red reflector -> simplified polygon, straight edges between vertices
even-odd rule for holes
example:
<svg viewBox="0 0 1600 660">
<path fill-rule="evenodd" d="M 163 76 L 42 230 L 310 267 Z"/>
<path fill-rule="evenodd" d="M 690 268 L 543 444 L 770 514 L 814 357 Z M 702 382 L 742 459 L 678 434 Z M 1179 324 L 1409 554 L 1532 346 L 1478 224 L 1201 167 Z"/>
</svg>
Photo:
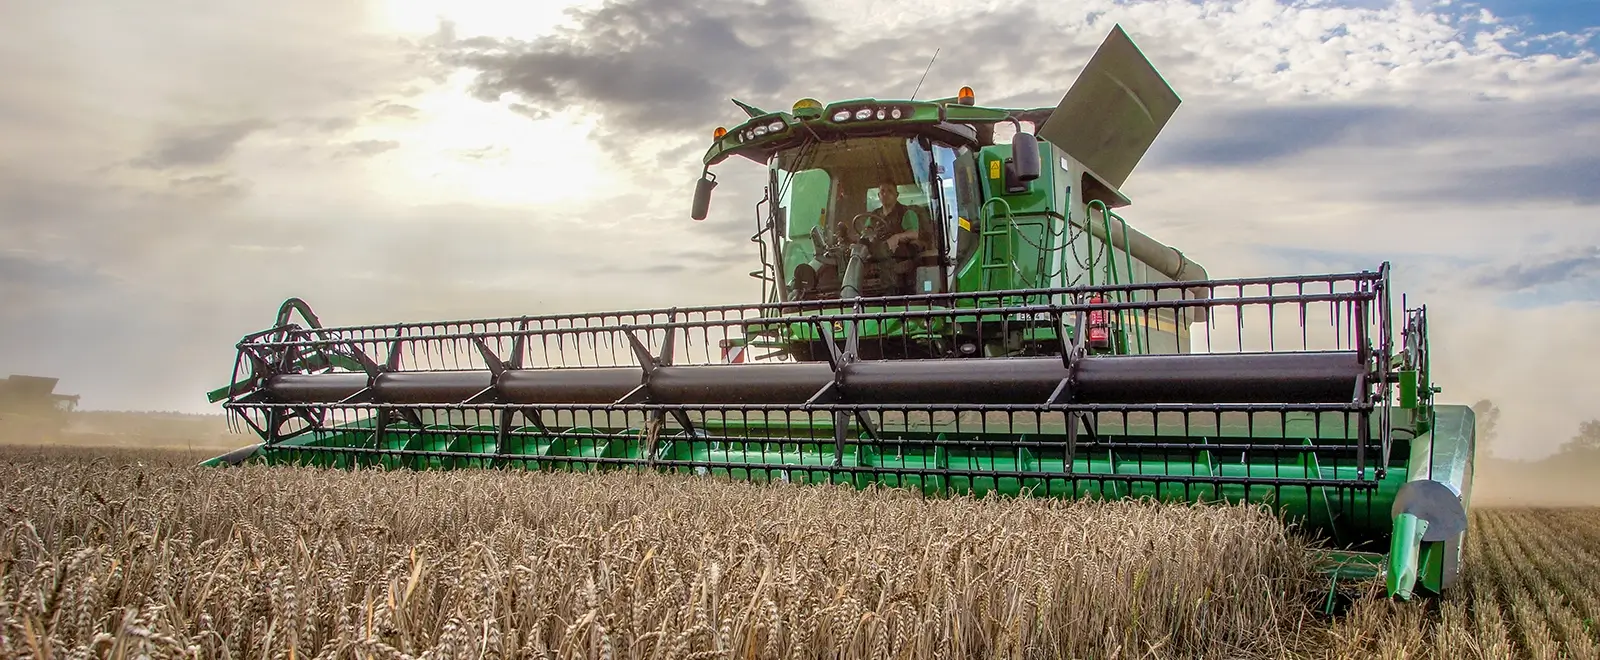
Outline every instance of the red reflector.
<svg viewBox="0 0 1600 660">
<path fill-rule="evenodd" d="M 1088 327 L 1087 338 L 1088 344 L 1097 348 L 1109 346 L 1109 335 L 1107 319 L 1107 312 L 1103 310 L 1090 310 L 1087 314 Z M 1090 304 L 1104 304 L 1104 298 L 1099 296 L 1093 296 L 1086 301 Z"/>
<path fill-rule="evenodd" d="M 1107 322 L 1105 310 L 1090 310 L 1087 315 L 1090 326 L 1105 326 Z M 1104 298 L 1097 296 L 1087 299 L 1088 304 L 1104 304 Z"/>
</svg>

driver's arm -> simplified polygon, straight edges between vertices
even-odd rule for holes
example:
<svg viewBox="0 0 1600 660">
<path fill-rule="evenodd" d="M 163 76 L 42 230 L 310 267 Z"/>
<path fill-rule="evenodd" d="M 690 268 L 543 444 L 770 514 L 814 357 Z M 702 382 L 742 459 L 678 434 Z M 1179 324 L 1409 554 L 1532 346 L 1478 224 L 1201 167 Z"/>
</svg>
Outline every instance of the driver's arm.
<svg viewBox="0 0 1600 660">
<path fill-rule="evenodd" d="M 920 222 L 915 210 L 908 208 L 902 221 L 901 231 L 888 237 L 887 244 L 891 250 L 896 248 L 902 241 L 913 241 L 917 239 L 918 229 L 920 226 Z"/>
</svg>

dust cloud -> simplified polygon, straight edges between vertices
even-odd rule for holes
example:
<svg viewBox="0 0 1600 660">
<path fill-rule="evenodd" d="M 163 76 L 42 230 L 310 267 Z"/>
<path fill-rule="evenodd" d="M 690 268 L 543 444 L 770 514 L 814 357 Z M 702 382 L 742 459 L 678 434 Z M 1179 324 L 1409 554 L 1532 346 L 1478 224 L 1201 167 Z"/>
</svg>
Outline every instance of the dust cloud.
<svg viewBox="0 0 1600 660">
<path fill-rule="evenodd" d="M 1600 452 L 1572 452 L 1537 461 L 1514 461 L 1479 458 L 1475 467 L 1470 506 L 1475 508 L 1548 507 L 1600 507 Z"/>
<path fill-rule="evenodd" d="M 71 414 L 67 422 L 59 427 L 43 423 L 24 423 L 22 419 L 0 417 L 0 445 L 19 445 L 121 449 L 151 449 L 207 451 L 219 454 L 252 443 L 254 436 L 230 431 L 223 415 L 196 415 L 152 412 L 78 411 Z"/>
</svg>

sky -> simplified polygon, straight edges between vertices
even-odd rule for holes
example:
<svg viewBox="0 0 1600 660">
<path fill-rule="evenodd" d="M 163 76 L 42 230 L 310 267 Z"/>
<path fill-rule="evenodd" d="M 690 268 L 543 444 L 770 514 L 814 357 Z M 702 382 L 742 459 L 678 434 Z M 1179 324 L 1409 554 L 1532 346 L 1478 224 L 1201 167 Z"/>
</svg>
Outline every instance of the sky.
<svg viewBox="0 0 1600 660">
<path fill-rule="evenodd" d="M 694 180 L 713 128 L 740 121 L 731 99 L 783 109 L 799 98 L 906 97 L 938 49 L 919 96 L 947 96 L 970 84 L 983 104 L 1053 106 L 1114 23 L 1122 25 L 1184 100 L 1127 185 L 1129 222 L 1224 277 L 1371 269 L 1390 261 L 1396 288 L 1427 307 L 1441 400 L 1468 404 L 1487 397 L 1501 407 L 1499 455 L 1530 458 L 1550 453 L 1600 407 L 1600 2 L 1081 1 L 1065 11 L 1019 0 L 886 2 L 631 0 L 560 2 L 345 0 L 85 2 L 21 0 L 0 7 L 0 372 L 60 376 L 59 392 L 81 394 L 83 408 L 217 412 L 203 393 L 227 382 L 240 336 L 266 327 L 284 298 L 304 297 L 328 324 L 353 324 L 753 301 L 758 294 L 753 210 L 763 176 L 758 165 L 723 165 L 710 219 L 688 219 Z"/>
</svg>

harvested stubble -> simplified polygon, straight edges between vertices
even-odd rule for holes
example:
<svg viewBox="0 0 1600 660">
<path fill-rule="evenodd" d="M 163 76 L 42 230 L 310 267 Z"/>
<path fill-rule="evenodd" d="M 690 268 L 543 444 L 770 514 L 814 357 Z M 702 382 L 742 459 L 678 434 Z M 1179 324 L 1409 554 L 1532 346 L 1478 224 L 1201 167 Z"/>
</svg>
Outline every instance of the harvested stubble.
<svg viewBox="0 0 1600 660">
<path fill-rule="evenodd" d="M 60 657 L 493 657 L 708 658 L 1281 657 L 1306 619 L 1310 580 L 1303 548 L 1269 512 L 1247 507 L 1205 508 L 1122 502 L 930 500 L 900 491 L 859 492 L 844 487 L 766 486 L 636 474 L 327 471 L 278 468 L 214 469 L 12 457 L 0 465 L 0 502 L 6 514 L 0 545 L 0 654 Z"/>
<path fill-rule="evenodd" d="M 1408 660 L 1431 658 L 1500 660 L 1507 657 L 1548 660 L 1600 658 L 1600 532 L 1600 509 L 1589 507 L 1560 508 L 1482 508 L 1472 511 L 1461 587 L 1438 602 L 1395 603 L 1373 596 L 1358 602 L 1352 610 L 1327 631 L 1326 657 Z"/>
</svg>

